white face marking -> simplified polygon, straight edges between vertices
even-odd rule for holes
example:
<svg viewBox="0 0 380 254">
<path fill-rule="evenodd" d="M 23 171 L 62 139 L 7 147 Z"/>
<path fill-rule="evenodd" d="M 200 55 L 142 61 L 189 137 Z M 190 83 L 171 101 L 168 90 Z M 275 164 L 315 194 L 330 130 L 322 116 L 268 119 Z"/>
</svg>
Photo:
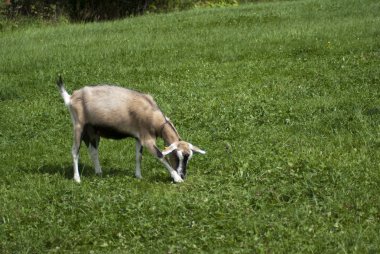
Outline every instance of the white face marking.
<svg viewBox="0 0 380 254">
<path fill-rule="evenodd" d="M 179 159 L 179 164 L 177 170 L 178 174 L 181 175 L 183 170 L 182 168 L 183 162 L 184 156 L 183 158 L 183 153 L 181 151 L 177 151 L 177 155 Z"/>
<path fill-rule="evenodd" d="M 183 154 L 181 151 L 177 151 L 177 155 L 180 160 L 183 161 L 183 157 L 184 159 Z"/>
</svg>

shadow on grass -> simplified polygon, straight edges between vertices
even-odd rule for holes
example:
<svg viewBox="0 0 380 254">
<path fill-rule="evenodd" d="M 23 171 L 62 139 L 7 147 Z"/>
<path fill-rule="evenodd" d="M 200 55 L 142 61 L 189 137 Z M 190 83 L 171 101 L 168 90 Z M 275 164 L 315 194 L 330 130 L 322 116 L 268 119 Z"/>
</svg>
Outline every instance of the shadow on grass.
<svg viewBox="0 0 380 254">
<path fill-rule="evenodd" d="M 102 168 L 103 174 L 100 176 L 96 174 L 93 167 L 85 164 L 79 164 L 79 172 L 81 177 L 92 178 L 99 177 L 103 178 L 114 177 L 130 177 L 134 178 L 134 171 L 122 168 Z M 37 169 L 29 169 L 23 168 L 19 169 L 24 173 L 31 174 L 40 174 L 59 175 L 63 178 L 68 179 L 73 179 L 73 169 L 72 165 L 44 165 Z M 169 183 L 173 180 L 167 175 L 156 172 L 151 174 L 146 173 L 145 178 L 143 174 L 143 180 L 156 183 Z"/>
<path fill-rule="evenodd" d="M 36 169 L 29 169 L 21 168 L 20 171 L 30 174 L 39 174 L 60 175 L 64 178 L 69 179 L 73 179 L 73 169 L 72 165 L 44 165 Z M 129 170 L 125 169 L 113 168 L 109 169 L 107 168 L 103 170 L 102 178 L 103 177 L 128 176 L 132 176 L 132 174 Z M 82 164 L 79 164 L 79 172 L 81 176 L 92 178 L 90 177 L 100 177 L 95 174 L 94 168 L 90 166 Z"/>
</svg>

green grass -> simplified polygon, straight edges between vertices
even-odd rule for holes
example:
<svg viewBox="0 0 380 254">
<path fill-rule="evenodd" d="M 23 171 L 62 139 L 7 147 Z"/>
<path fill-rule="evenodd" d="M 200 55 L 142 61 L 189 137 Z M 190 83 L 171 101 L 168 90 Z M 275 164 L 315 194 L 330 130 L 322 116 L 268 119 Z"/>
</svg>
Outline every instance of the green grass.
<svg viewBox="0 0 380 254">
<path fill-rule="evenodd" d="M 149 15 L 115 22 L 21 27 L 17 29 L 4 29 L 0 37 L 0 253 L 84 252 L 91 253 L 369 253 L 380 253 L 380 151 L 380 3 L 375 0 L 298 0 L 244 5 L 229 8 L 201 9 L 162 15 Z M 54 84 L 58 73 L 62 74 L 70 92 L 87 84 L 114 83 L 152 94 L 163 110 L 174 122 L 183 138 L 207 151 L 205 156 L 198 155 L 190 162 L 188 177 L 183 184 L 174 184 L 162 165 L 145 151 L 142 168 L 143 180 L 134 179 L 134 140 L 101 140 L 100 159 L 104 173 L 102 178 L 96 176 L 85 148 L 81 150 L 81 185 L 72 181 L 71 147 L 72 137 L 70 117 Z"/>
</svg>

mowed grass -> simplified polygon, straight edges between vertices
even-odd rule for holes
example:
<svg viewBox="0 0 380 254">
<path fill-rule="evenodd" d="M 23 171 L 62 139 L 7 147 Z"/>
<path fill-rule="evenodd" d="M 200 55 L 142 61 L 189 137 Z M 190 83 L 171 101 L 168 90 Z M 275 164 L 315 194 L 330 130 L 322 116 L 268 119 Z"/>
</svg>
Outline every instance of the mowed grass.
<svg viewBox="0 0 380 254">
<path fill-rule="evenodd" d="M 380 252 L 380 135 L 380 2 L 375 0 L 298 0 L 242 5 L 238 7 L 193 10 L 162 15 L 151 15 L 104 23 L 33 26 L 0 31 L 0 253 L 41 253 L 45 252 L 74 253 L 374 253 Z M 100 146 L 100 161 L 104 172 L 102 177 L 95 176 L 86 148 L 82 145 L 80 169 L 83 183 L 77 184 L 73 182 L 71 157 L 72 133 L 71 119 L 55 86 L 57 74 L 61 73 L 70 92 L 87 84 L 113 83 L 151 94 L 165 113 L 172 119 L 183 138 L 207 151 L 206 155 L 195 155 L 189 166 L 187 180 L 181 184 L 173 184 L 165 168 L 145 151 L 142 168 L 143 180 L 134 179 L 134 140 L 114 141 L 102 139 Z"/>
</svg>

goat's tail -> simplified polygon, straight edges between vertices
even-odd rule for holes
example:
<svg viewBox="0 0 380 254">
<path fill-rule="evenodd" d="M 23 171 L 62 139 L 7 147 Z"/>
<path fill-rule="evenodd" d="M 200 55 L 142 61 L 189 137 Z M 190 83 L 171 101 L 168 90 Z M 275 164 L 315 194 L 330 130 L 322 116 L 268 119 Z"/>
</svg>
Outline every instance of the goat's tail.
<svg viewBox="0 0 380 254">
<path fill-rule="evenodd" d="M 57 85 L 61 95 L 63 99 L 66 106 L 69 106 L 70 105 L 71 97 L 66 90 L 65 90 L 63 81 L 61 75 L 59 75 L 59 77 L 57 81 Z"/>
</svg>

